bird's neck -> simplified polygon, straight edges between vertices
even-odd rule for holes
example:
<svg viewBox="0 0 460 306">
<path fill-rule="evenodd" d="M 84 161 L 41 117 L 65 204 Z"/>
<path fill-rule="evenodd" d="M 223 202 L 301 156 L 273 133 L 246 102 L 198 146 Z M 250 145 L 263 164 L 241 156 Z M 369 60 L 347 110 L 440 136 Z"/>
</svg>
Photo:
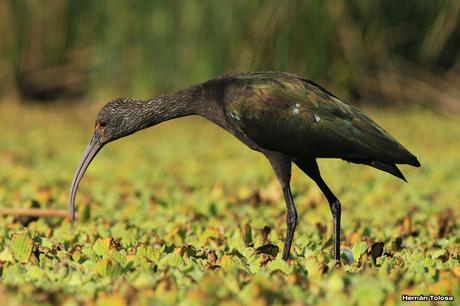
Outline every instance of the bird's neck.
<svg viewBox="0 0 460 306">
<path fill-rule="evenodd" d="M 200 115 L 214 122 L 219 121 L 219 117 L 221 117 L 221 112 L 214 96 L 209 88 L 208 84 L 199 84 L 170 94 L 158 96 L 151 99 L 142 104 L 143 112 L 145 114 L 144 121 L 148 124 L 142 128 L 151 126 L 176 118 L 192 115 Z"/>
</svg>

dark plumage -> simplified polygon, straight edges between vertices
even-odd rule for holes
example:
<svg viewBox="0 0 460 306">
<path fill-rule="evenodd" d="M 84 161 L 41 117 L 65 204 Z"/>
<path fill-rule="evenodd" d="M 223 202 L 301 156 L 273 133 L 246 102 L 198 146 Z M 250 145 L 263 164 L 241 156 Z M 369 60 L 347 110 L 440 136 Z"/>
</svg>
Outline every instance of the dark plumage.
<svg viewBox="0 0 460 306">
<path fill-rule="evenodd" d="M 88 165 L 103 145 L 109 142 L 170 119 L 194 114 L 202 116 L 228 131 L 252 149 L 261 152 L 268 158 L 282 187 L 287 207 L 287 231 L 283 259 L 288 259 L 297 219 L 297 215 L 290 189 L 291 163 L 293 162 L 316 182 L 328 200 L 334 220 L 334 258 L 340 261 L 340 224 L 341 204 L 322 179 L 315 158 L 338 158 L 355 163 L 365 164 L 387 172 L 406 180 L 395 164 L 407 164 L 419 167 L 418 159 L 357 108 L 342 101 L 315 83 L 293 74 L 281 72 L 259 72 L 230 74 L 191 87 L 176 93 L 160 96 L 147 101 L 128 99 L 115 99 L 104 106 L 96 119 L 95 132 L 76 171 L 71 187 L 69 207 L 71 218 L 74 219 L 74 204 L 77 187 Z"/>
</svg>

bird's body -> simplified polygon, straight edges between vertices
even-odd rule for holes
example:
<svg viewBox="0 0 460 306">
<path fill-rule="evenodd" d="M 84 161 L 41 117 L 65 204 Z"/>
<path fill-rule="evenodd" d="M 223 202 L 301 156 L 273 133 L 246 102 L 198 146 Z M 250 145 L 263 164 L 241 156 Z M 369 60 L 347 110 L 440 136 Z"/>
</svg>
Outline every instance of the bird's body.
<svg viewBox="0 0 460 306">
<path fill-rule="evenodd" d="M 343 102 L 316 84 L 293 74 L 268 72 L 264 73 L 236 74 L 223 77 L 217 80 L 217 85 L 222 91 L 222 104 L 227 118 L 233 128 L 245 135 L 260 147 L 268 150 L 280 152 L 295 158 L 340 158 L 348 161 L 379 162 L 391 165 L 398 164 L 405 164 L 418 165 L 418 160 L 392 137 L 357 108 Z"/>
<path fill-rule="evenodd" d="M 334 218 L 335 259 L 339 261 L 340 203 L 321 178 L 316 162 L 316 158 L 340 158 L 350 162 L 366 164 L 387 172 L 404 179 L 396 164 L 420 165 L 417 159 L 391 136 L 359 110 L 337 98 L 318 85 L 297 75 L 283 72 L 258 72 L 229 74 L 172 94 L 157 97 L 145 102 L 131 99 L 117 99 L 108 103 L 101 111 L 96 122 L 96 132 L 76 173 L 71 190 L 71 210 L 73 214 L 73 204 L 77 185 L 90 161 L 105 143 L 128 135 L 140 130 L 170 119 L 194 114 L 202 116 L 230 132 L 249 147 L 264 154 L 269 160 L 283 188 L 288 211 L 286 243 L 283 258 L 288 258 L 297 217 L 289 185 L 292 161 L 296 164 L 316 182 L 328 199 Z"/>
</svg>

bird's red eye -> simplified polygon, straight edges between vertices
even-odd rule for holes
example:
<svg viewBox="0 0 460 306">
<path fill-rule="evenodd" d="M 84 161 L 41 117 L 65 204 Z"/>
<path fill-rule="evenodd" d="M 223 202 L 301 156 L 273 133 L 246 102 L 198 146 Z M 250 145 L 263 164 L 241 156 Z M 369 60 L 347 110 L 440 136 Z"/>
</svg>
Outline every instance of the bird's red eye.
<svg viewBox="0 0 460 306">
<path fill-rule="evenodd" d="M 99 121 L 99 127 L 102 128 L 106 127 L 106 122 L 105 121 L 101 121 L 100 123 Z"/>
</svg>

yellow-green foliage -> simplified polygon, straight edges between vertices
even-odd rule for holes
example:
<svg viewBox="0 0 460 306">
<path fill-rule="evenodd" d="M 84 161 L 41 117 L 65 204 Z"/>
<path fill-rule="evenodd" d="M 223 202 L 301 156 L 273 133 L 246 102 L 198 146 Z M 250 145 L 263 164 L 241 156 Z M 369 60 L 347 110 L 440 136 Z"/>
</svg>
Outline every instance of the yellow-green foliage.
<svg viewBox="0 0 460 306">
<path fill-rule="evenodd" d="M 178 305 L 241 305 L 292 304 L 357 305 L 400 304 L 401 293 L 452 294 L 460 299 L 459 231 L 458 227 L 460 144 L 460 120 L 419 110 L 405 111 L 383 111 L 374 109 L 366 112 L 416 155 L 422 164 L 420 169 L 401 166 L 408 180 L 408 184 L 377 170 L 340 161 L 321 160 L 320 165 L 325 179 L 343 203 L 342 249 L 346 252 L 343 266 L 335 268 L 332 261 L 331 226 L 332 220 L 327 203 L 319 191 L 306 176 L 295 168 L 291 185 L 300 216 L 289 264 L 280 259 L 285 229 L 285 206 L 279 186 L 266 160 L 260 155 L 249 150 L 227 133 L 199 118 L 178 119 L 121 140 L 104 148 L 94 161 L 82 182 L 77 198 L 78 217 L 74 225 L 67 220 L 4 216 L 0 217 L 0 295 L 5 304 L 75 305 L 89 300 L 99 305 Z M 90 136 L 97 106 L 44 108 L 24 107 L 4 102 L 0 107 L 0 207 L 31 207 L 66 209 L 69 184 L 76 166 Z"/>
</svg>

